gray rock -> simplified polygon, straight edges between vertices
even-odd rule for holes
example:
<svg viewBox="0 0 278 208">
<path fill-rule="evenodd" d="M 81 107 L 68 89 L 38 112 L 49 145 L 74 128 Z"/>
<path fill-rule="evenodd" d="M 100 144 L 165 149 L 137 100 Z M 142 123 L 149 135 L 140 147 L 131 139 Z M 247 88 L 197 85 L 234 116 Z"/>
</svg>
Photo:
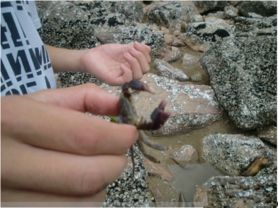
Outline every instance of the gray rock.
<svg viewBox="0 0 278 208">
<path fill-rule="evenodd" d="M 112 6 L 111 11 L 118 13 L 120 13 L 124 15 L 127 21 L 128 20 L 130 22 L 142 22 L 144 15 L 142 2 L 138 1 L 120 1 L 118 2 L 114 2 L 115 6 Z"/>
<path fill-rule="evenodd" d="M 180 164 L 183 165 L 185 165 L 189 163 L 196 162 L 198 159 L 198 154 L 195 148 L 190 145 L 184 145 L 179 148 L 172 151 L 174 152 L 171 153 L 171 157 Z"/>
<path fill-rule="evenodd" d="M 263 207 L 276 207 L 276 176 L 276 171 L 272 174 L 263 176 L 254 178 L 255 177 L 239 177 L 219 176 L 213 177 L 204 184 L 197 187 L 194 198 L 194 206 L 210 208 L 235 207 L 237 208 L 250 207 L 258 208 Z"/>
<path fill-rule="evenodd" d="M 237 6 L 240 15 L 245 16 L 249 16 L 249 13 L 256 13 L 263 16 L 271 16 L 277 13 L 277 2 L 275 1 L 241 1 Z"/>
<path fill-rule="evenodd" d="M 103 205 L 105 207 L 126 207 L 141 206 L 148 207 L 152 206 L 152 199 L 147 182 L 146 181 L 147 173 L 144 166 L 143 159 L 143 155 L 135 144 L 134 148 L 135 164 L 135 169 L 134 178 L 132 175 L 132 165 L 129 160 L 128 166 L 117 180 L 108 185 L 107 189 L 107 193 L 105 201 Z"/>
<path fill-rule="evenodd" d="M 234 18 L 235 28 L 235 36 L 241 37 L 260 36 L 264 35 L 276 37 L 277 33 L 277 17 L 275 14 L 274 16 L 268 17 L 261 17 L 253 18 L 238 16 Z"/>
<path fill-rule="evenodd" d="M 188 24 L 186 31 L 183 35 L 182 37 L 184 42 L 195 51 L 206 51 L 218 40 L 222 40 L 223 38 L 231 36 L 233 31 L 233 27 L 221 19 L 213 17 L 206 17 L 205 22 L 201 22 L 193 23 Z"/>
<path fill-rule="evenodd" d="M 132 1 L 126 2 L 120 1 L 116 2 L 110 1 L 73 1 L 73 3 L 84 11 L 90 13 L 90 24 L 99 25 L 113 26 L 125 24 L 128 24 L 132 22 L 141 22 L 143 17 L 143 5 L 141 2 L 137 1 Z M 121 16 L 125 18 L 117 18 L 117 16 Z"/>
<path fill-rule="evenodd" d="M 87 48 L 94 47 L 98 42 L 95 36 L 94 32 L 100 28 L 98 27 L 113 27 L 121 25 L 128 25 L 134 22 L 143 20 L 143 6 L 141 2 L 105 2 L 97 1 L 85 2 L 75 1 L 71 2 L 61 1 L 53 2 L 37 2 L 39 10 L 39 14 L 41 18 L 43 27 L 40 33 L 44 42 L 51 45 L 69 48 Z"/>
<path fill-rule="evenodd" d="M 226 38 L 225 41 L 220 42 L 205 53 L 201 60 L 202 67 L 207 70 L 210 76 L 210 81 L 218 100 L 237 127 L 244 129 L 255 129 L 275 122 L 277 113 L 276 104 L 276 71 L 277 67 L 276 58 L 276 37 L 262 36 L 250 37 Z"/>
<path fill-rule="evenodd" d="M 203 159 L 210 163 L 227 174 L 232 175 L 241 175 L 253 161 L 257 158 L 268 158 L 268 161 L 274 157 L 274 153 L 258 138 L 253 136 L 249 136 L 249 137 L 238 134 L 214 134 L 208 136 L 203 139 Z"/>
<path fill-rule="evenodd" d="M 156 2 L 151 5 L 150 6 L 147 10 L 146 14 L 148 18 L 149 21 L 158 25 L 166 26 L 166 27 L 179 29 L 178 26 L 180 26 L 181 22 L 188 22 L 199 21 L 200 17 L 198 12 L 196 8 L 192 2 L 185 2 L 179 1 L 181 2 L 175 1 L 177 2 Z"/>
<path fill-rule="evenodd" d="M 185 65 L 193 65 L 198 63 L 199 62 L 200 56 L 191 54 L 192 53 L 184 53 L 182 60 L 182 64 Z"/>
<path fill-rule="evenodd" d="M 156 28 L 149 25 L 145 24 L 136 23 L 136 24 L 128 26 L 122 25 L 114 27 L 99 27 L 95 29 L 99 32 L 97 32 L 97 38 L 105 36 L 105 40 L 103 38 L 102 41 L 103 41 L 107 41 L 103 43 L 119 43 L 123 44 L 132 42 L 136 41 L 141 42 L 143 42 L 148 45 L 152 48 L 152 54 L 157 54 L 158 52 L 159 51 L 163 49 L 164 43 L 163 33 L 157 30 L 156 29 Z"/>
<path fill-rule="evenodd" d="M 235 7 L 231 5 L 229 5 L 225 7 L 224 10 L 225 16 L 231 18 L 238 16 L 238 9 Z"/>
<path fill-rule="evenodd" d="M 194 1 L 195 6 L 196 6 L 201 14 L 206 14 L 210 12 L 214 12 L 219 10 L 223 10 L 223 8 L 229 3 L 226 1 Z"/>
<path fill-rule="evenodd" d="M 61 88 L 75 86 L 87 83 L 93 83 L 97 85 L 99 85 L 103 82 L 99 80 L 93 75 L 88 73 L 78 72 L 61 72 L 57 73 L 58 77 L 57 76 L 58 87 L 63 87 Z"/>
<path fill-rule="evenodd" d="M 172 62 L 176 61 L 182 57 L 182 54 L 179 48 L 175 47 L 172 46 L 169 50 L 168 49 L 164 55 L 163 60 L 167 61 L 168 62 Z"/>
<path fill-rule="evenodd" d="M 271 143 L 273 145 L 277 146 L 277 127 L 275 126 L 269 126 L 267 127 L 262 129 L 258 129 L 257 132 L 257 136 L 263 140 L 264 141 Z"/>
<path fill-rule="evenodd" d="M 54 2 L 37 2 L 39 14 L 42 22 L 42 27 L 40 31 L 40 34 L 44 43 L 51 45 L 60 47 L 73 48 L 89 48 L 95 46 L 97 41 L 94 35 L 94 28 L 88 23 L 90 14 L 84 11 L 80 8 L 74 4 L 70 2 L 60 1 Z"/>
<path fill-rule="evenodd" d="M 206 79 L 205 78 L 205 77 L 203 73 L 196 71 L 198 72 L 193 73 L 190 77 L 191 81 L 197 82 L 201 82 Z"/>
<path fill-rule="evenodd" d="M 204 17 L 208 18 L 206 17 L 212 17 L 220 19 L 225 19 L 226 17 L 225 12 L 223 11 L 216 11 L 218 12 L 209 13 Z"/>
<path fill-rule="evenodd" d="M 161 77 L 150 73 L 143 76 L 142 81 L 148 84 L 154 93 L 150 95 L 149 93 L 143 92 L 136 94 L 132 97 L 137 113 L 145 119 L 149 119 L 152 112 L 158 105 L 163 100 L 167 101 L 166 110 L 171 113 L 170 117 L 161 129 L 151 132 L 155 135 L 173 135 L 179 133 L 191 131 L 196 128 L 200 128 L 220 119 L 222 116 L 222 112 L 215 99 L 213 90 L 208 85 L 197 85 L 180 82 L 163 77 Z M 105 84 L 101 85 L 101 87 L 114 94 L 120 93 L 120 87 L 112 87 Z"/>
<path fill-rule="evenodd" d="M 159 75 L 172 79 L 175 79 L 181 81 L 185 81 L 189 79 L 188 76 L 179 69 L 175 68 L 165 61 L 160 59 L 155 59 L 154 61 L 154 65 L 157 70 Z"/>
</svg>

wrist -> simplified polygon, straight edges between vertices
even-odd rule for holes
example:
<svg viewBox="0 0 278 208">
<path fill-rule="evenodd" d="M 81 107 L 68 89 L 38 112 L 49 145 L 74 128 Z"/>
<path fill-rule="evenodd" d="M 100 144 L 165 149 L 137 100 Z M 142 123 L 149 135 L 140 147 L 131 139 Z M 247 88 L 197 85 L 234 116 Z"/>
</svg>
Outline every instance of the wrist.
<svg viewBox="0 0 278 208">
<path fill-rule="evenodd" d="M 90 49 L 82 49 L 77 51 L 77 57 L 76 55 L 77 59 L 76 62 L 78 66 L 79 71 L 78 69 L 78 71 L 83 72 L 88 72 L 88 70 L 86 66 L 85 61 L 87 54 Z"/>
</svg>

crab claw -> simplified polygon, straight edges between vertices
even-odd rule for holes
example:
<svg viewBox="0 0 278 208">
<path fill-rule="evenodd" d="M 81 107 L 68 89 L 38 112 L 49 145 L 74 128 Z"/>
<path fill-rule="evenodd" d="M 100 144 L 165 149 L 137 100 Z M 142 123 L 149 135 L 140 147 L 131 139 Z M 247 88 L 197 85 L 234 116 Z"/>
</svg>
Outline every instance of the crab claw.
<svg viewBox="0 0 278 208">
<path fill-rule="evenodd" d="M 129 90 L 127 89 L 131 89 L 141 91 L 146 91 L 150 93 L 153 93 L 147 84 L 144 83 L 138 80 L 133 80 L 129 82 L 124 84 L 122 88 L 124 92 L 127 91 Z"/>
<path fill-rule="evenodd" d="M 164 99 L 159 105 L 157 108 L 155 108 L 151 115 L 151 119 L 153 123 L 152 130 L 156 130 L 160 128 L 167 120 L 169 118 L 170 114 L 169 112 L 165 112 L 164 109 L 165 111 L 166 102 Z"/>
</svg>

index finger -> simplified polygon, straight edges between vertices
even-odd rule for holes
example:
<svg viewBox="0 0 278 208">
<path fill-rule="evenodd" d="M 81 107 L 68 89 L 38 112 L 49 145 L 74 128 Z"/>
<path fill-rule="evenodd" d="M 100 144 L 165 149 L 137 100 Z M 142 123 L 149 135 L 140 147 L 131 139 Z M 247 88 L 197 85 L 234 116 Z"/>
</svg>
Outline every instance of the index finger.
<svg viewBox="0 0 278 208">
<path fill-rule="evenodd" d="M 44 90 L 30 95 L 30 97 L 38 101 L 62 107 L 84 112 L 90 112 L 95 114 L 104 115 L 115 115 L 119 113 L 119 98 L 116 96 L 100 88 L 93 84 L 85 84 L 81 85 L 67 88 Z"/>
<path fill-rule="evenodd" d="M 137 51 L 138 50 L 144 54 L 146 58 L 149 63 L 151 62 L 151 58 L 150 55 L 151 49 L 150 47 L 146 45 L 141 43 L 136 42 L 134 43 L 134 47 Z"/>
</svg>

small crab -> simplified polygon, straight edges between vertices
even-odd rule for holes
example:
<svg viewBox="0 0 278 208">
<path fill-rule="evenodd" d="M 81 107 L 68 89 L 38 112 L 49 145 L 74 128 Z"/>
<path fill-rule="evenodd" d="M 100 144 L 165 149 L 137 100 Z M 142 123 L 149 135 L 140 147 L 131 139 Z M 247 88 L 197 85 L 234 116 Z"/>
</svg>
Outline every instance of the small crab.
<svg viewBox="0 0 278 208">
<path fill-rule="evenodd" d="M 120 98 L 120 122 L 135 125 L 139 131 L 139 138 L 137 142 L 139 148 L 145 157 L 154 162 L 159 163 L 159 161 L 151 155 L 147 154 L 144 148 L 143 143 L 150 147 L 154 149 L 161 150 L 165 150 L 164 146 L 150 142 L 147 136 L 142 130 L 157 130 L 166 122 L 170 115 L 170 113 L 164 111 L 167 102 L 163 101 L 155 108 L 150 117 L 151 119 L 149 122 L 138 116 L 133 105 L 131 101 L 131 95 L 137 91 L 146 91 L 152 93 L 147 85 L 137 80 L 132 80 L 131 82 L 125 83 L 122 87 L 122 92 Z M 134 165 L 133 146 L 130 150 L 131 152 L 131 156 L 133 167 L 133 176 L 134 174 Z"/>
</svg>

